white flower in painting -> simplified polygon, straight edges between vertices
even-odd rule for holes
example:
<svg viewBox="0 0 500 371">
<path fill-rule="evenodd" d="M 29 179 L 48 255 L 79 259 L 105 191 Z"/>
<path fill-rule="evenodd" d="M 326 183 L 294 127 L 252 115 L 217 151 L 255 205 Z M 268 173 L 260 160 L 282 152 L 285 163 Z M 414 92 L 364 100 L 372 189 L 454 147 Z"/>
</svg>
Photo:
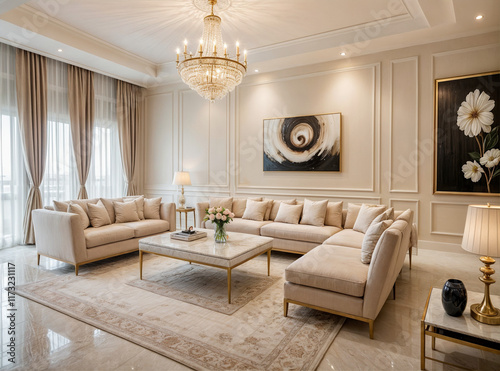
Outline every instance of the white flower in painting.
<svg viewBox="0 0 500 371">
<path fill-rule="evenodd" d="M 480 158 L 480 161 L 481 165 L 488 167 L 486 168 L 490 168 L 494 167 L 499 164 L 500 160 L 500 150 L 498 149 L 491 149 L 484 153 L 484 156 Z"/>
<path fill-rule="evenodd" d="M 484 171 L 480 165 L 475 161 L 473 162 L 469 161 L 468 160 L 466 164 L 462 166 L 462 170 L 466 179 L 470 179 L 474 182 L 478 182 L 481 178 L 482 174 Z"/>
<path fill-rule="evenodd" d="M 464 134 L 470 137 L 477 136 L 482 131 L 488 134 L 491 130 L 491 126 L 493 122 L 493 113 L 489 112 L 494 108 L 495 104 L 494 100 L 489 100 L 490 96 L 484 92 L 480 93 L 477 88 L 475 91 L 468 94 L 458 110 L 457 124 Z"/>
</svg>

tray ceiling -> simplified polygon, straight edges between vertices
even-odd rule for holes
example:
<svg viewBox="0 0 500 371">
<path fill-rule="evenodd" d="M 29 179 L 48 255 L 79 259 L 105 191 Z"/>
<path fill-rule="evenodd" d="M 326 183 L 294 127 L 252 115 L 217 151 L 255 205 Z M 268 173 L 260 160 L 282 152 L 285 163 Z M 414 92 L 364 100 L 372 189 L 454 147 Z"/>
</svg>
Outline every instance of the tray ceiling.
<svg viewBox="0 0 500 371">
<path fill-rule="evenodd" d="M 222 17 L 223 39 L 233 51 L 236 40 L 248 51 L 250 67 L 269 71 L 274 69 L 337 59 L 342 49 L 352 56 L 398 47 L 499 29 L 500 2 L 496 0 L 359 0 L 224 0 L 226 10 L 215 8 L 215 14 Z M 10 0 L 0 4 L 0 41 L 28 49 L 146 86 L 160 82 L 173 82 L 177 77 L 175 70 L 175 49 L 181 47 L 184 38 L 190 42 L 188 49 L 194 51 L 202 32 L 203 17 L 207 14 L 196 7 L 200 0 Z M 482 12 L 489 17 L 480 25 L 474 24 L 473 12 Z"/>
</svg>

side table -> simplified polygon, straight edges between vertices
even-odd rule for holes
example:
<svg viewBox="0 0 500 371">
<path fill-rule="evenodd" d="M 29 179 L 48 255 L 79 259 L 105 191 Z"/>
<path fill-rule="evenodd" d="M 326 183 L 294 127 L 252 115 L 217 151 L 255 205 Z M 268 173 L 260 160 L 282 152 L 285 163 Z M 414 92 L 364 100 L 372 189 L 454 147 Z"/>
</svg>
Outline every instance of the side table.
<svg viewBox="0 0 500 371">
<path fill-rule="evenodd" d="M 431 336 L 432 340 L 431 346 L 433 350 L 437 347 L 435 345 L 436 339 L 440 339 L 471 347 L 478 349 L 492 352 L 496 354 L 500 354 L 500 326 L 490 325 L 481 323 L 473 319 L 470 315 L 470 305 L 474 303 L 480 303 L 485 294 L 471 291 L 467 291 L 468 301 L 465 311 L 462 316 L 458 317 L 449 316 L 444 310 L 441 300 L 442 289 L 432 288 L 431 287 L 424 310 L 421 322 L 421 370 L 425 370 L 425 360 L 427 359 L 454 366 L 458 366 L 426 356 L 425 351 L 425 336 Z M 500 297 L 495 295 L 490 295 L 494 304 L 500 302 Z"/>
<path fill-rule="evenodd" d="M 188 228 L 188 223 L 187 221 L 189 212 L 193 212 L 194 226 L 195 228 L 196 226 L 196 215 L 195 208 L 189 207 L 185 208 L 176 208 L 176 212 L 180 213 L 179 214 L 180 222 L 180 226 L 182 230 L 182 213 L 186 214 L 185 215 L 185 224 L 187 230 Z"/>
</svg>

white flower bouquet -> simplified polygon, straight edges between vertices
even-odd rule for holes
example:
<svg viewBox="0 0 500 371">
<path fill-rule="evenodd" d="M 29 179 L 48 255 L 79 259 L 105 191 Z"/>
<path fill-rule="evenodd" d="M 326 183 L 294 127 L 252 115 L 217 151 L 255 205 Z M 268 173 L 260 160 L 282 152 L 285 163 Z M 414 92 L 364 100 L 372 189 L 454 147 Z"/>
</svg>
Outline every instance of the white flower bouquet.
<svg viewBox="0 0 500 371">
<path fill-rule="evenodd" d="M 216 242 L 226 242 L 227 236 L 225 229 L 225 225 L 231 222 L 235 215 L 232 211 L 223 207 L 219 206 L 220 207 L 213 207 L 205 209 L 205 214 L 204 221 L 211 221 L 215 226 L 215 233 L 214 237 Z"/>
<path fill-rule="evenodd" d="M 477 182 L 484 176 L 488 192 L 491 193 L 490 186 L 491 180 L 500 175 L 500 168 L 496 170 L 496 166 L 500 163 L 500 149 L 494 147 L 498 146 L 499 138 L 499 127 L 492 128 L 494 116 L 492 112 L 495 105 L 494 100 L 491 100 L 489 95 L 476 89 L 474 92 L 470 92 L 462 103 L 457 112 L 457 124 L 459 128 L 466 135 L 476 140 L 478 147 L 478 151 L 468 153 L 472 161 L 468 161 L 462 167 L 465 179 L 469 179 L 473 182 Z"/>
</svg>

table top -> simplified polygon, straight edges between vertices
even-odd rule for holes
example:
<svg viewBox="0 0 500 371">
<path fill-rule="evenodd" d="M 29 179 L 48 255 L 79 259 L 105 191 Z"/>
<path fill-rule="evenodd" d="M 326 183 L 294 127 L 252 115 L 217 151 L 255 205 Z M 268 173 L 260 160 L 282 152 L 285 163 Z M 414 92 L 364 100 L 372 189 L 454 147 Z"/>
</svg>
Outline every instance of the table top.
<svg viewBox="0 0 500 371">
<path fill-rule="evenodd" d="M 471 291 L 467 291 L 467 298 L 468 300 L 466 308 L 462 316 L 458 317 L 453 317 L 448 315 L 443 308 L 441 298 L 442 294 L 442 290 L 434 287 L 431 292 L 424 319 L 423 320 L 425 324 L 483 339 L 496 342 L 500 342 L 500 326 L 490 325 L 479 322 L 474 319 L 470 316 L 470 305 L 477 303 L 481 303 L 485 293 L 480 293 Z M 500 305 L 500 296 L 494 295 L 490 295 L 493 305 L 498 308 Z"/>
<path fill-rule="evenodd" d="M 184 212 L 195 211 L 195 208 L 193 207 L 186 207 L 184 208 L 176 208 L 176 212 Z"/>
<path fill-rule="evenodd" d="M 182 252 L 220 259 L 227 260 L 231 260 L 255 250 L 272 247 L 273 238 L 234 232 L 228 232 L 228 241 L 225 243 L 216 243 L 214 239 L 214 231 L 205 229 L 194 229 L 207 233 L 207 237 L 188 242 L 169 238 L 170 234 L 175 232 L 152 236 L 139 240 L 139 246 L 140 250 L 148 250 L 149 245 L 157 249 L 162 248 Z"/>
</svg>

